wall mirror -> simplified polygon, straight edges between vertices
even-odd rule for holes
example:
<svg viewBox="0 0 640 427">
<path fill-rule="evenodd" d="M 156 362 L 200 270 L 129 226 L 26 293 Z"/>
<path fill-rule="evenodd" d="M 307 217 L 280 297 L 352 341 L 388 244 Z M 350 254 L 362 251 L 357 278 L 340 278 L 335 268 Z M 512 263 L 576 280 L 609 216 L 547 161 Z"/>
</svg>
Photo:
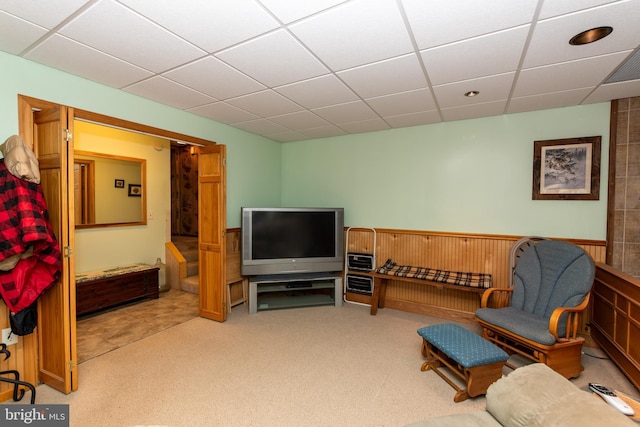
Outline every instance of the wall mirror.
<svg viewBox="0 0 640 427">
<path fill-rule="evenodd" d="M 76 229 L 116 226 L 131 226 L 146 225 L 146 160 L 135 158 L 76 150 L 74 154 L 74 176 L 75 180 L 74 197 L 74 207 Z"/>
</svg>

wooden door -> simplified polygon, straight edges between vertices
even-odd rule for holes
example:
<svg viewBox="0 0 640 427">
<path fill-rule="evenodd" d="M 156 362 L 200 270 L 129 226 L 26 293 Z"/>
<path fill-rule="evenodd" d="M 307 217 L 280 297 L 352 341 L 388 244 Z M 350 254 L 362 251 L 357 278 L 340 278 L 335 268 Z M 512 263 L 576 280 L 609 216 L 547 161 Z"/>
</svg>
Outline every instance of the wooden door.
<svg viewBox="0 0 640 427">
<path fill-rule="evenodd" d="M 61 279 L 38 298 L 38 368 L 40 381 L 64 393 L 70 393 L 78 388 L 75 311 L 75 268 L 72 250 L 74 241 L 73 188 L 73 145 L 71 141 L 73 121 L 73 109 L 67 107 L 19 96 L 20 132 L 22 137 L 28 145 L 32 145 L 38 159 L 41 173 L 41 185 L 46 201 L 50 221 L 63 255 Z"/>
<path fill-rule="evenodd" d="M 199 250 L 199 316 L 222 322 L 226 320 L 226 234 L 226 147 L 222 145 L 211 145 L 199 148 L 198 159 L 198 228 Z"/>
</svg>

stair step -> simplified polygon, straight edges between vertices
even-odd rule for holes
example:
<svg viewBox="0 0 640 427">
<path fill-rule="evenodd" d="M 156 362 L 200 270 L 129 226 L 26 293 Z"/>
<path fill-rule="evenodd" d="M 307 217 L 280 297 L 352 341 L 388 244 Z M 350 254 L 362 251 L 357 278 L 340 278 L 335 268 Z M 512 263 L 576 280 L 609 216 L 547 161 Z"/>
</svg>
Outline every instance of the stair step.
<svg viewBox="0 0 640 427">
<path fill-rule="evenodd" d="M 185 278 L 180 281 L 181 290 L 190 293 L 195 294 L 199 294 L 199 275 L 193 275 Z"/>
<path fill-rule="evenodd" d="M 194 249 L 181 250 L 180 252 L 186 260 L 187 262 L 198 261 L 199 255 L 198 250 L 194 248 Z"/>
<path fill-rule="evenodd" d="M 191 261 L 187 262 L 186 271 L 186 275 L 189 276 L 193 276 L 193 275 L 197 276 L 199 273 L 199 264 L 198 260 L 194 260 L 196 261 Z"/>
</svg>

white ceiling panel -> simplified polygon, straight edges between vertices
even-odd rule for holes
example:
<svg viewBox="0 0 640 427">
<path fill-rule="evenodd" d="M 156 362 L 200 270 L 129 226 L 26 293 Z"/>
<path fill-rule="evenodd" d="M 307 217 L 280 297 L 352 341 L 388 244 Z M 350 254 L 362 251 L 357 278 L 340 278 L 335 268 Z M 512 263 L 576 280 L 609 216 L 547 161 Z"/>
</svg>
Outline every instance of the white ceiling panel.
<svg viewBox="0 0 640 427">
<path fill-rule="evenodd" d="M 72 15 L 80 8 L 84 5 L 89 3 L 89 0 L 48 0 L 44 1 L 30 0 L 3 0 L 0 4 L 0 9 L 22 18 L 48 29 L 52 29 Z"/>
<path fill-rule="evenodd" d="M 327 9 L 344 2 L 347 0 L 324 0 L 302 1 L 297 1 L 293 2 L 289 0 L 258 0 L 266 7 L 280 20 L 285 23 L 289 23 Z"/>
<path fill-rule="evenodd" d="M 163 76 L 204 93 L 218 99 L 227 99 L 266 89 L 266 87 L 214 57 L 210 56 L 163 74 Z"/>
<path fill-rule="evenodd" d="M 181 109 L 188 109 L 216 101 L 215 99 L 200 93 L 160 76 L 156 76 L 125 88 L 124 90 L 131 93 L 150 99 L 166 104 L 174 105 Z"/>
<path fill-rule="evenodd" d="M 323 76 L 275 88 L 276 91 L 304 107 L 310 109 L 358 100 L 358 96 L 333 74 L 328 74 Z"/>
<path fill-rule="evenodd" d="M 243 96 L 227 100 L 228 103 L 244 110 L 255 114 L 261 117 L 265 117 L 290 113 L 303 110 L 303 108 L 270 89 L 263 91 Z"/>
<path fill-rule="evenodd" d="M 583 88 L 574 90 L 557 92 L 518 98 L 512 98 L 508 107 L 508 113 L 516 113 L 546 109 L 566 107 L 578 104 L 584 100 L 591 92 L 593 88 Z"/>
<path fill-rule="evenodd" d="M 347 133 L 346 131 L 338 127 L 333 125 L 325 126 L 316 128 L 306 129 L 301 131 L 306 137 L 311 138 L 322 138 L 346 135 Z"/>
<path fill-rule="evenodd" d="M 388 116 L 394 116 L 413 113 L 411 112 L 422 112 L 437 109 L 430 90 L 426 88 L 413 91 L 397 93 L 380 97 L 366 99 L 367 104 L 383 117 Z"/>
<path fill-rule="evenodd" d="M 323 126 L 330 125 L 327 121 L 321 118 L 317 115 L 307 110 L 283 115 L 269 117 L 269 120 L 291 129 L 302 130 L 310 128 L 315 128 Z"/>
<path fill-rule="evenodd" d="M 439 106 L 444 109 L 453 107 L 457 107 L 508 99 L 515 73 L 507 73 L 498 75 L 448 84 L 434 87 L 434 92 L 436 97 L 439 101 Z M 466 97 L 464 94 L 470 91 L 478 91 L 479 95 L 472 97 Z"/>
<path fill-rule="evenodd" d="M 437 85 L 508 72 L 516 71 L 523 54 L 526 40 L 531 26 L 527 25 L 508 30 L 502 31 L 488 35 L 474 38 L 451 44 L 422 51 L 421 54 L 432 84 Z"/>
<path fill-rule="evenodd" d="M 334 70 L 339 70 L 389 58 L 408 53 L 413 51 L 413 47 L 395 0 L 354 0 L 312 17 L 291 26 L 291 31 L 325 63 Z"/>
<path fill-rule="evenodd" d="M 326 74 L 329 70 L 324 67 L 316 58 L 288 33 L 282 29 L 234 47 L 219 53 L 216 56 L 260 82 L 270 87 L 277 86 Z"/>
<path fill-rule="evenodd" d="M 349 123 L 342 124 L 340 127 L 350 133 L 360 133 L 373 132 L 390 129 L 390 127 L 384 120 L 380 119 L 373 119 L 371 120 Z"/>
<path fill-rule="evenodd" d="M 253 0 L 191 0 L 179 2 L 172 0 L 119 0 L 124 4 L 178 35 L 190 41 L 208 52 L 214 52 L 244 41 L 279 27 L 279 23 L 275 20 L 257 3 Z"/>
<path fill-rule="evenodd" d="M 629 81 L 617 83 L 613 83 L 600 86 L 583 102 L 584 104 L 604 102 L 608 102 L 610 100 L 620 99 L 630 97 L 626 94 L 633 93 L 640 94 L 640 80 Z"/>
<path fill-rule="evenodd" d="M 638 67 L 632 59 L 640 49 L 640 0 L 451 0 L 443 1 L 407 0 L 186 0 L 0 0 L 0 50 L 78 76 L 279 141 L 300 140 L 520 112 L 609 101 L 625 97 L 640 96 L 640 74 L 619 72 L 621 83 L 605 83 L 618 70 L 633 70 Z M 568 40 L 582 30 L 604 25 L 613 26 L 613 33 L 602 40 L 582 46 L 569 46 Z M 479 90 L 477 97 L 464 97 L 464 92 Z"/>
<path fill-rule="evenodd" d="M 291 130 L 285 127 L 266 119 L 258 119 L 234 124 L 235 127 L 254 133 L 264 135 L 268 135 L 286 133 L 290 132 Z"/>
<path fill-rule="evenodd" d="M 337 124 L 374 119 L 379 116 L 363 101 L 356 101 L 347 103 L 314 109 L 312 111 L 332 123 Z"/>
<path fill-rule="evenodd" d="M 372 64 L 355 68 L 337 73 L 340 78 L 355 92 L 363 98 L 368 98 L 423 88 L 427 87 L 426 79 L 416 55 L 412 54 L 396 58 L 379 62 Z"/>
<path fill-rule="evenodd" d="M 57 69 L 71 73 L 90 80 L 99 81 L 107 85 L 118 88 L 122 88 L 144 79 L 153 75 L 150 71 L 145 70 L 59 35 L 54 35 L 28 53 L 25 58 Z"/>
<path fill-rule="evenodd" d="M 640 32 L 637 25 L 640 21 L 640 5 L 636 2 L 619 2 L 540 22 L 536 26 L 524 63 L 522 68 L 528 68 L 595 56 L 627 50 L 632 50 L 640 44 Z M 615 29 L 609 36 L 599 42 L 578 46 L 569 45 L 569 40 L 575 35 L 582 31 L 601 26 L 611 26 Z"/>
<path fill-rule="evenodd" d="M 402 115 L 384 117 L 384 119 L 388 124 L 394 128 L 410 127 L 412 126 L 432 124 L 441 122 L 440 112 L 436 110 L 427 111 Z"/>
<path fill-rule="evenodd" d="M 24 20 L 0 11 L 0 50 L 16 55 L 20 53 L 41 37 L 47 33 L 47 30 Z"/>
<path fill-rule="evenodd" d="M 496 101 L 492 102 L 449 108 L 444 108 L 441 110 L 445 121 L 464 120 L 482 117 L 494 116 L 503 114 L 506 105 L 506 101 Z"/>
<path fill-rule="evenodd" d="M 530 23 L 534 16 L 538 0 L 491 0 L 490 2 L 473 0 L 450 0 L 438 2 L 426 2 L 422 0 L 401 0 L 407 13 L 410 26 L 414 34 L 419 50 L 442 45 L 519 26 Z"/>
<path fill-rule="evenodd" d="M 258 116 L 221 101 L 189 109 L 187 111 L 224 123 L 234 123 L 258 119 Z"/>
<path fill-rule="evenodd" d="M 60 30 L 61 34 L 151 71 L 161 72 L 203 56 L 205 52 L 188 43 L 128 9 L 112 1 L 103 0 L 86 11 Z"/>
<path fill-rule="evenodd" d="M 514 98 L 560 91 L 564 90 L 590 87 L 594 88 L 612 72 L 618 64 L 628 56 L 630 52 L 624 52 L 601 56 L 523 70 L 520 74 L 513 94 Z M 589 70 L 588 74 L 585 70 Z"/>
</svg>

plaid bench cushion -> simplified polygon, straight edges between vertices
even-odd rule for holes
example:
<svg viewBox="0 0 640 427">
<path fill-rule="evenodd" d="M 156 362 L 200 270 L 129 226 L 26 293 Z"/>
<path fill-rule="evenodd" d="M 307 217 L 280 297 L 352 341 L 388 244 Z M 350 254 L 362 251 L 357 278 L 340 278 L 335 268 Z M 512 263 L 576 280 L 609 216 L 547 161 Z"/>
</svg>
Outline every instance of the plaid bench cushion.
<svg viewBox="0 0 640 427">
<path fill-rule="evenodd" d="M 478 288 L 488 288 L 492 287 L 492 274 L 461 272 L 457 272 L 421 267 L 397 265 L 392 259 L 388 259 L 383 265 L 377 268 L 376 273 L 381 274 L 417 279 L 447 284 Z"/>
</svg>

